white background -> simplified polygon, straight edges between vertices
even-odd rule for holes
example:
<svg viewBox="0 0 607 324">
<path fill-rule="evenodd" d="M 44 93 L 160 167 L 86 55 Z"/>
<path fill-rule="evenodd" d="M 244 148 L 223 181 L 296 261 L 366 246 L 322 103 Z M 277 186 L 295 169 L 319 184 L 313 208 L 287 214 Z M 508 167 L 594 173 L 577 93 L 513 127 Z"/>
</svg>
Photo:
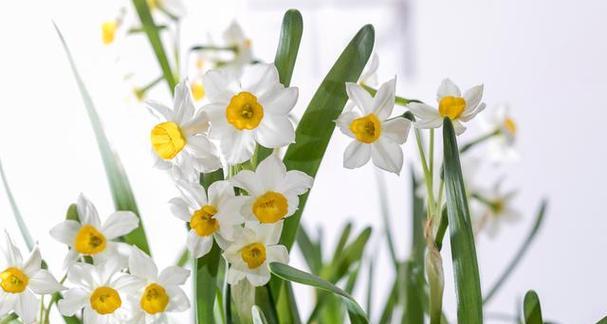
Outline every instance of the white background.
<svg viewBox="0 0 607 324">
<path fill-rule="evenodd" d="M 250 2 L 225 0 L 220 2 L 187 1 L 190 13 L 183 23 L 183 47 L 206 40 L 208 32 L 218 39 L 221 31 L 236 17 L 252 39 L 256 57 L 270 62 L 273 58 L 283 11 L 291 6 L 300 8 L 304 18 L 304 36 L 292 84 L 301 88 L 296 112 L 300 115 L 321 79 L 346 43 L 365 22 L 376 26 L 376 48 L 381 58 L 380 81 L 398 75 L 398 93 L 431 102 L 441 78 L 450 77 L 465 88 L 481 82 L 485 84 L 485 100 L 491 109 L 498 103 L 510 102 L 520 130 L 518 146 L 523 160 L 502 168 L 484 167 L 480 180 L 488 184 L 507 173 L 506 186 L 521 189 L 515 203 L 525 216 L 521 222 L 505 228 L 493 241 L 481 235 L 477 243 L 483 288 L 489 288 L 526 235 L 541 197 L 549 197 L 550 206 L 546 221 L 529 254 L 488 307 L 487 313 L 513 314 L 526 289 L 536 289 L 541 299 L 545 318 L 564 323 L 594 323 L 607 313 L 605 259 L 607 221 L 604 214 L 606 191 L 604 126 L 607 64 L 606 19 L 607 2 L 599 0 L 568 1 L 560 0 L 512 1 L 485 0 L 363 1 L 260 1 Z M 102 215 L 108 215 L 113 209 L 103 168 L 85 110 L 50 19 L 56 20 L 66 37 L 103 120 L 107 132 L 126 169 L 137 198 L 156 260 L 163 266 L 172 263 L 185 241 L 184 225 L 169 213 L 166 202 L 177 194 L 167 176 L 150 165 L 148 134 L 154 121 L 143 107 L 130 97 L 130 83 L 122 80 L 125 73 L 135 72 L 134 84 L 140 85 L 160 74 L 145 38 L 131 37 L 112 49 L 100 44 L 99 27 L 102 21 L 114 17 L 120 2 L 62 0 L 58 1 L 13 1 L 5 4 L 0 12 L 0 156 L 22 213 L 48 262 L 58 275 L 65 248 L 48 237 L 48 230 L 63 219 L 67 207 L 82 191 L 95 202 Z M 382 228 L 373 166 L 348 171 L 341 167 L 342 153 L 349 140 L 335 132 L 319 173 L 303 219 L 308 229 L 323 228 L 327 252 L 332 249 L 340 229 L 348 219 L 354 221 L 358 230 L 371 225 L 378 234 Z M 408 171 L 399 176 L 386 174 L 398 253 L 403 258 L 408 255 L 410 236 Z M 377 235 L 370 246 L 379 253 L 374 304 L 376 317 L 393 275 L 381 235 Z M 7 228 L 23 248 L 5 194 L 0 190 L 0 228 Z M 446 269 L 445 311 L 454 320 L 455 306 L 451 268 Z M 416 163 L 412 139 L 405 147 L 406 168 Z M 168 101 L 165 84 L 150 93 L 151 98 Z M 308 289 L 297 289 L 306 314 L 310 307 Z M 460 142 L 482 132 L 476 123 L 472 123 Z M 293 253 L 294 265 L 303 265 L 298 251 Z M 124 59 L 116 64 L 115 54 L 120 53 Z M 365 286 L 357 289 L 361 302 Z M 450 254 L 443 254 L 448 265 Z"/>
</svg>

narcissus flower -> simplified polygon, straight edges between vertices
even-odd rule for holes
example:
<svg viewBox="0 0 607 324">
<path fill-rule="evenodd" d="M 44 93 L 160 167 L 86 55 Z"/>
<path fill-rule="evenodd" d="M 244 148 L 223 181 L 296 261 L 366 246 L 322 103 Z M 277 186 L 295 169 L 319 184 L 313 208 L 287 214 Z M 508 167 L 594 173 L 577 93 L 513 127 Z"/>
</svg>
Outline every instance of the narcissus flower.
<svg viewBox="0 0 607 324">
<path fill-rule="evenodd" d="M 184 80 L 176 86 L 173 110 L 161 104 L 153 102 L 147 102 L 148 107 L 162 122 L 153 127 L 151 134 L 151 143 L 153 154 L 156 160 L 155 165 L 159 168 L 169 170 L 173 177 L 197 181 L 199 173 L 212 171 L 222 167 L 214 144 L 210 142 L 206 135 L 209 125 L 207 115 L 203 109 L 196 112 L 188 86 L 188 81 Z"/>
<path fill-rule="evenodd" d="M 437 128 L 442 126 L 444 117 L 448 117 L 452 121 L 456 135 L 462 134 L 467 129 L 461 122 L 468 122 L 485 108 L 485 104 L 481 103 L 483 92 L 483 85 L 475 86 L 465 92 L 463 97 L 459 88 L 449 79 L 444 79 L 439 87 L 437 95 L 438 108 L 422 103 L 411 103 L 407 105 L 416 118 L 415 126 L 419 128 Z"/>
<path fill-rule="evenodd" d="M 97 265 L 78 262 L 71 265 L 68 271 L 67 279 L 74 287 L 65 292 L 63 298 L 58 303 L 58 310 L 65 316 L 71 316 L 83 309 L 83 323 L 116 323 L 129 320 L 132 316 L 132 312 L 129 308 L 127 297 L 133 293 L 140 283 L 136 277 L 120 271 L 120 267 L 114 258 Z"/>
<path fill-rule="evenodd" d="M 288 263 L 289 259 L 288 251 L 284 245 L 278 245 L 282 229 L 282 222 L 275 224 L 260 224 L 257 222 L 247 222 L 244 228 L 240 228 L 235 241 L 225 248 L 224 256 L 231 265 L 228 271 L 227 278 L 228 283 L 234 285 L 241 280 L 246 278 L 253 286 L 261 286 L 266 284 L 270 280 L 270 276 L 269 264 L 273 262 Z"/>
<path fill-rule="evenodd" d="M 23 262 L 22 256 L 19 250 L 13 243 L 8 234 L 5 234 L 5 245 L 0 262 L 0 318 L 12 311 L 16 313 L 24 323 L 28 324 L 33 323 L 36 319 L 36 315 L 39 309 L 39 300 L 35 295 L 51 294 L 66 289 L 46 270 L 41 269 L 42 261 L 38 247 L 35 247 L 27 261 Z"/>
<path fill-rule="evenodd" d="M 394 104 L 396 78 L 380 86 L 374 98 L 360 86 L 354 83 L 346 83 L 346 90 L 350 100 L 355 104 L 349 110 L 345 110 L 339 117 L 336 122 L 341 131 L 354 139 L 348 146 L 344 154 L 344 167 L 351 169 L 363 166 L 371 159 L 376 166 L 387 171 L 398 174 L 402 168 L 403 160 L 402 144 L 407 140 L 411 122 L 403 117 L 389 118 L 392 112 Z"/>
<path fill-rule="evenodd" d="M 193 257 L 198 258 L 208 254 L 213 244 L 213 238 L 219 241 L 224 240 L 233 240 L 234 229 L 245 221 L 240 213 L 245 197 L 235 195 L 233 185 L 228 181 L 218 181 L 209 186 L 208 197 L 202 186 L 197 183 L 189 183 L 178 181 L 177 186 L 181 193 L 181 197 L 172 199 L 170 203 L 173 214 L 180 219 L 188 223 L 191 229 L 188 235 L 187 246 Z"/>
<path fill-rule="evenodd" d="M 260 223 L 276 223 L 289 216 L 293 215 L 299 206 L 299 200 L 298 196 L 303 194 L 313 185 L 313 178 L 303 172 L 295 170 L 287 172 L 286 166 L 276 155 L 272 154 L 262 161 L 258 166 L 255 172 L 248 170 L 244 170 L 235 175 L 231 180 L 234 186 L 244 189 L 248 194 L 245 202 L 242 208 L 242 214 L 248 220 L 256 221 Z"/>
<path fill-rule="evenodd" d="M 250 159 L 254 151 L 256 143 L 269 148 L 277 148 L 288 144 L 294 141 L 295 135 L 294 129 L 288 117 L 298 98 L 298 89 L 294 87 L 286 88 L 280 84 L 276 67 L 272 64 L 256 64 L 245 67 L 242 77 L 238 79 L 231 73 L 225 70 L 213 70 L 206 73 L 203 78 L 203 83 L 210 103 L 203 108 L 207 113 L 211 123 L 209 138 L 220 141 L 220 148 L 228 163 L 233 164 L 240 163 Z"/>
<path fill-rule="evenodd" d="M 489 139 L 488 144 L 490 156 L 492 160 L 497 162 L 510 161 L 515 161 L 519 159 L 519 154 L 515 148 L 515 144 L 518 133 L 518 128 L 517 124 L 510 114 L 510 109 L 508 105 L 502 104 L 492 110 L 485 120 L 485 129 L 490 132 L 496 132 L 496 134 Z"/>
<path fill-rule="evenodd" d="M 252 40 L 246 36 L 241 26 L 237 21 L 233 21 L 223 34 L 223 38 L 227 45 L 233 47 L 235 51 L 235 56 L 233 60 L 228 63 L 227 67 L 237 73 L 245 66 L 251 63 L 253 59 L 252 46 Z"/>
<path fill-rule="evenodd" d="M 111 258 L 123 259 L 126 244 L 111 241 L 129 233 L 138 227 L 139 220 L 135 214 L 129 211 L 118 211 L 111 214 L 105 222 L 101 223 L 95 206 L 85 197 L 81 194 L 78 199 L 77 204 L 77 209 L 80 222 L 73 220 L 66 220 L 60 223 L 51 229 L 50 234 L 56 240 L 69 246 L 70 249 L 64 261 L 64 267 L 66 268 L 81 256 L 91 256 L 97 262 L 103 262 Z"/>
<path fill-rule="evenodd" d="M 519 210 L 512 206 L 512 201 L 516 195 L 516 191 L 505 192 L 502 190 L 501 183 L 497 183 L 493 188 L 483 190 L 477 189 L 472 195 L 476 202 L 475 206 L 476 230 L 478 232 L 485 229 L 489 237 L 495 237 L 502 223 L 512 223 L 521 219 L 522 215 Z"/>
<path fill-rule="evenodd" d="M 129 259 L 129 272 L 139 280 L 139 289 L 128 297 L 132 300 L 134 317 L 131 320 L 132 323 L 155 323 L 164 315 L 168 312 L 182 312 L 186 310 L 190 307 L 190 303 L 185 293 L 179 286 L 184 284 L 190 274 L 190 271 L 177 266 L 170 266 L 159 273 L 158 269 L 152 258 L 137 248 L 132 248 L 134 249 Z"/>
</svg>

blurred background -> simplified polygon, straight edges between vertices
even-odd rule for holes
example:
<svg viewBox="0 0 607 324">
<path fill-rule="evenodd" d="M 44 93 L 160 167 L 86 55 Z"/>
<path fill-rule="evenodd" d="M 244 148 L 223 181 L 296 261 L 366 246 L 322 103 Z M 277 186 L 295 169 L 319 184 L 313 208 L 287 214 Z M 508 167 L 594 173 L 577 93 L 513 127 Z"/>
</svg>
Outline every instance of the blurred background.
<svg viewBox="0 0 607 324">
<path fill-rule="evenodd" d="M 505 165 L 484 164 L 479 171 L 479 182 L 489 184 L 504 176 L 504 187 L 519 190 L 514 203 L 524 216 L 521 221 L 503 227 L 493 240 L 481 234 L 476 242 L 482 283 L 485 292 L 494 282 L 527 234 L 542 196 L 551 201 L 545 223 L 531 249 L 504 287 L 487 306 L 488 322 L 499 322 L 497 317 L 515 314 L 525 292 L 534 288 L 541 298 L 544 318 L 561 323 L 593 323 L 607 314 L 606 275 L 607 220 L 604 214 L 607 147 L 603 130 L 607 112 L 603 96 L 607 91 L 607 43 L 605 39 L 607 2 L 600 0 L 567 1 L 563 0 L 512 1 L 494 0 L 367 0 L 245 1 L 225 0 L 218 2 L 186 0 L 188 12 L 181 26 L 183 48 L 215 38 L 236 18 L 252 41 L 254 56 L 264 61 L 273 60 L 284 10 L 297 7 L 304 17 L 304 32 L 292 85 L 300 87 L 300 99 L 294 112 L 300 116 L 323 77 L 350 39 L 363 24 L 372 23 L 376 30 L 376 51 L 380 56 L 379 82 L 398 76 L 397 94 L 432 102 L 441 79 L 448 76 L 465 89 L 483 82 L 489 111 L 502 102 L 510 105 L 519 130 L 517 146 L 521 160 Z M 7 2 L 0 12 L 0 73 L 0 156 L 21 212 L 52 268 L 59 277 L 65 247 L 49 238 L 48 230 L 63 219 L 67 208 L 82 191 L 96 204 L 103 218 L 114 210 L 91 126 L 51 20 L 56 22 L 65 36 L 104 123 L 107 132 L 129 175 L 155 256 L 161 267 L 173 263 L 186 240 L 182 222 L 170 215 L 167 201 L 178 194 L 167 175 L 152 167 L 148 140 L 154 120 L 132 94 L 132 87 L 154 80 L 160 73 L 146 39 L 139 34 L 108 48 L 100 40 L 100 23 L 115 16 L 124 1 L 37 0 Z M 376 258 L 374 304 L 383 305 L 393 274 L 383 236 L 375 169 L 370 165 L 354 170 L 342 169 L 342 154 L 349 139 L 335 132 L 320 170 L 302 220 L 311 233 L 322 227 L 326 249 L 332 249 L 345 222 L 354 221 L 356 230 L 372 225 L 375 234 L 369 248 Z M 389 204 L 399 257 L 409 255 L 410 229 L 409 167 L 418 168 L 413 139 L 405 145 L 405 167 L 400 175 L 382 174 L 388 185 Z M 445 310 L 451 321 L 455 319 L 455 300 L 448 245 L 445 250 Z M 11 232 L 23 249 L 4 191 L 0 191 L 0 227 Z M 297 294 L 303 313 L 310 312 L 311 291 L 297 286 Z M 169 102 L 165 84 L 151 90 L 146 97 Z M 484 132 L 476 120 L 459 140 L 464 142 Z M 292 264 L 303 268 L 301 253 L 292 252 Z M 482 158 L 488 152 L 481 147 L 472 153 Z M 363 301 L 364 283 L 354 293 Z M 179 322 L 190 318 L 187 313 L 174 317 Z"/>
</svg>

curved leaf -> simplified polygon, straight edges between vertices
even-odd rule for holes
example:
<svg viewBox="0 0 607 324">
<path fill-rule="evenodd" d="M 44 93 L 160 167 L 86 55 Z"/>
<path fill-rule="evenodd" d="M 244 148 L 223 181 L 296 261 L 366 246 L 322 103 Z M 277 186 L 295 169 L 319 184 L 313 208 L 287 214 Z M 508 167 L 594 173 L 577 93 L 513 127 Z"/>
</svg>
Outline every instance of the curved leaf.
<svg viewBox="0 0 607 324">
<path fill-rule="evenodd" d="M 525 294 L 524 301 L 524 312 L 525 324 L 543 324 L 542 314 L 541 309 L 539 298 L 536 292 L 531 290 Z"/>
<path fill-rule="evenodd" d="M 23 219 L 19 209 L 14 198 L 3 169 L 1 161 L 0 162 L 0 176 L 2 180 L 6 195 L 9 201 L 15 220 L 17 224 L 22 237 L 29 251 L 33 250 L 34 242 L 28 228 Z"/>
</svg>

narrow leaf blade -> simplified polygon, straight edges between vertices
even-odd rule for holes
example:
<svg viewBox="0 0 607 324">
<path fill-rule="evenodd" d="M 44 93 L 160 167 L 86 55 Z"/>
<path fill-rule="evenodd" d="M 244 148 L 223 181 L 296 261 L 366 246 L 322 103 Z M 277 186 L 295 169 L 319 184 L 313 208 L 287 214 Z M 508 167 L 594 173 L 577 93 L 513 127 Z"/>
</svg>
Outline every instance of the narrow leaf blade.
<svg viewBox="0 0 607 324">
<path fill-rule="evenodd" d="M 542 314 L 541 309 L 539 298 L 536 292 L 531 290 L 525 294 L 524 301 L 524 308 L 525 324 L 543 324 Z"/>
</svg>

